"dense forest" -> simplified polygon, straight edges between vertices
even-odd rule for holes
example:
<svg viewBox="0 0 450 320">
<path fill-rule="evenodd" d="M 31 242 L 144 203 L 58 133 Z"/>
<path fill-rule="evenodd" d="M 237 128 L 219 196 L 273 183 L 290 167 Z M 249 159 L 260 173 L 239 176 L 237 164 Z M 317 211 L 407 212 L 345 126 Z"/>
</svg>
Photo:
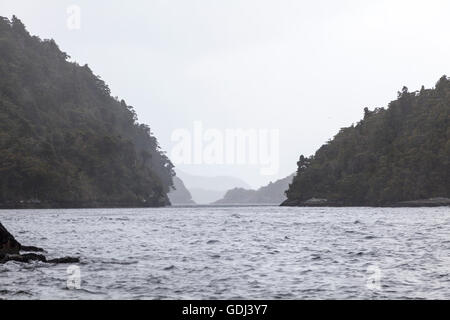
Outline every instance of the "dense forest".
<svg viewBox="0 0 450 320">
<path fill-rule="evenodd" d="M 160 149 L 157 141 L 147 125 L 138 123 L 135 111 L 122 100 L 112 97 L 108 86 L 85 65 L 69 62 L 69 56 L 60 50 L 54 40 L 44 40 L 30 35 L 21 21 L 14 16 L 11 21 L 0 16 L 0 207 L 35 206 L 49 207 L 62 206 L 161 206 L 169 204 L 167 194 L 172 185 L 173 165 Z"/>
<path fill-rule="evenodd" d="M 252 190 L 241 188 L 235 188 L 228 191 L 222 199 L 215 202 L 214 204 L 222 205 L 241 204 L 274 204 L 278 205 L 286 199 L 285 192 L 292 181 L 293 175 L 287 177 L 273 182 L 271 182 L 267 185 L 260 188 L 256 190 Z"/>
<path fill-rule="evenodd" d="M 434 88 L 411 92 L 405 87 L 398 94 L 398 99 L 390 103 L 388 108 L 364 109 L 364 119 L 355 125 L 342 129 L 334 138 L 319 149 L 314 156 L 309 157 L 301 156 L 298 165 L 298 171 L 286 194 L 288 198 L 284 205 L 301 205 L 315 198 L 317 203 L 332 205 L 362 205 L 379 206 L 396 204 L 400 202 L 441 197 L 446 198 L 450 197 L 450 80 L 445 76 L 439 80 Z"/>
</svg>

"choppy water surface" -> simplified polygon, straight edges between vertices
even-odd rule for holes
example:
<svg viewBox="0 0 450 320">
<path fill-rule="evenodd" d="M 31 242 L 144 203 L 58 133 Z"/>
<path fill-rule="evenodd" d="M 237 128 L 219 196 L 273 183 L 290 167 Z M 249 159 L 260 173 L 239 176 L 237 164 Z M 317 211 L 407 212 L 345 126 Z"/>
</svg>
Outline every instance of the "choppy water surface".
<svg viewBox="0 0 450 320">
<path fill-rule="evenodd" d="M 67 290 L 67 265 L 25 264 L 10 262 L 0 266 L 0 299 L 261 299 L 364 299 L 405 298 L 450 299 L 450 208 L 393 209 L 389 208 L 291 208 L 265 207 L 230 207 L 223 208 L 106 209 L 86 210 L 0 210 L 0 220 L 23 244 L 40 246 L 47 249 L 49 257 L 70 255 L 81 257 L 81 290 Z"/>
</svg>

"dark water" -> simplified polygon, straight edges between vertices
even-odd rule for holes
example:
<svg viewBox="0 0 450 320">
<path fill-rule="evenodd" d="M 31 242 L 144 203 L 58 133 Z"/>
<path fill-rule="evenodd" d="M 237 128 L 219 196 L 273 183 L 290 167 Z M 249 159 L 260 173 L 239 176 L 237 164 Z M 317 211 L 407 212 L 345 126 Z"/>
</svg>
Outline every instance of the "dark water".
<svg viewBox="0 0 450 320">
<path fill-rule="evenodd" d="M 367 208 L 313 208 L 236 207 L 228 208 L 105 209 L 93 210 L 0 210 L 0 221 L 24 244 L 47 248 L 49 257 L 71 255 L 80 257 L 81 290 L 67 289 L 67 265 L 23 264 L 12 262 L 0 266 L 0 299 L 7 299 L 214 299 L 354 299 L 358 298 L 381 299 L 385 298 L 450 299 L 450 208 L 381 209 Z"/>
</svg>

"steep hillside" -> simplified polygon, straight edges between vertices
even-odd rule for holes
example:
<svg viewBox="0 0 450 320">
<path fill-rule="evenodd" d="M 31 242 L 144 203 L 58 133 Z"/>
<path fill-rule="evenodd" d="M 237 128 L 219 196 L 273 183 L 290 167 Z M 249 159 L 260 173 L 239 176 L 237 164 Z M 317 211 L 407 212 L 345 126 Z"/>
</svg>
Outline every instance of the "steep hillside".
<svg viewBox="0 0 450 320">
<path fill-rule="evenodd" d="M 392 205 L 401 202 L 434 198 L 450 198 L 450 80 L 444 76 L 439 80 L 434 88 L 411 92 L 405 87 L 398 95 L 398 99 L 390 103 L 387 109 L 378 108 L 373 111 L 364 110 L 364 119 L 357 124 L 341 130 L 334 138 L 319 149 L 314 156 L 308 158 L 301 155 L 298 165 L 298 171 L 287 193 L 288 200 L 283 204 L 288 205 L 302 205 L 306 202 L 333 205 L 369 205 L 373 206 Z"/>
<path fill-rule="evenodd" d="M 15 17 L 11 21 L 0 16 L 0 207 L 85 207 L 108 206 L 163 206 L 169 204 L 167 194 L 172 184 L 173 167 L 169 160 L 160 149 L 148 126 L 138 123 L 136 114 L 131 106 L 111 96 L 108 86 L 86 66 L 68 62 L 69 56 L 60 50 L 53 40 L 42 40 L 29 34 L 22 22 Z"/>
<path fill-rule="evenodd" d="M 174 176 L 173 179 L 174 185 L 174 189 L 170 191 L 168 195 L 171 203 L 173 205 L 193 205 L 196 203 L 192 200 L 192 196 L 191 194 L 184 184 L 182 180 L 176 176 Z"/>
</svg>

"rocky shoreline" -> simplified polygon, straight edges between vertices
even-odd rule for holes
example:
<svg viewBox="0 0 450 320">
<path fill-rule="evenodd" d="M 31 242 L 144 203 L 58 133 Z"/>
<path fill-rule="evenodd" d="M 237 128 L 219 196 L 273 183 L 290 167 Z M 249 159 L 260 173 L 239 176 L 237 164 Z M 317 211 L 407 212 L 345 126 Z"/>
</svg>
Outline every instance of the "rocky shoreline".
<svg viewBox="0 0 450 320">
<path fill-rule="evenodd" d="M 441 197 L 439 198 L 422 199 L 418 200 L 406 201 L 383 205 L 363 204 L 354 204 L 342 203 L 334 201 L 329 201 L 326 199 L 318 199 L 314 198 L 306 201 L 291 200 L 287 200 L 282 203 L 281 206 L 294 207 L 398 207 L 398 208 L 402 207 L 406 208 L 411 207 L 435 207 L 450 206 L 450 199 Z"/>
<path fill-rule="evenodd" d="M 29 201 L 10 202 L 0 203 L 0 209 L 88 209 L 111 208 L 149 208 L 164 207 L 168 205 L 163 202 L 154 203 L 138 202 L 100 202 L 94 201 L 74 202 L 76 201 L 58 202 L 43 201 L 33 200 L 27 200 Z"/>
<path fill-rule="evenodd" d="M 448 198 L 432 198 L 430 199 L 417 200 L 400 202 L 393 205 L 391 206 L 398 207 L 431 207 L 446 206 L 450 206 L 450 199 Z"/>
<path fill-rule="evenodd" d="M 9 261 L 13 261 L 25 263 L 29 263 L 33 261 L 38 261 L 46 263 L 60 264 L 69 263 L 78 263 L 80 262 L 79 258 L 72 257 L 68 257 L 52 259 L 47 259 L 44 254 L 45 250 L 41 248 L 33 246 L 23 246 L 15 239 L 13 235 L 9 233 L 7 229 L 0 223 L 0 264 L 3 264 Z M 27 252 L 22 254 L 21 252 Z"/>
</svg>

